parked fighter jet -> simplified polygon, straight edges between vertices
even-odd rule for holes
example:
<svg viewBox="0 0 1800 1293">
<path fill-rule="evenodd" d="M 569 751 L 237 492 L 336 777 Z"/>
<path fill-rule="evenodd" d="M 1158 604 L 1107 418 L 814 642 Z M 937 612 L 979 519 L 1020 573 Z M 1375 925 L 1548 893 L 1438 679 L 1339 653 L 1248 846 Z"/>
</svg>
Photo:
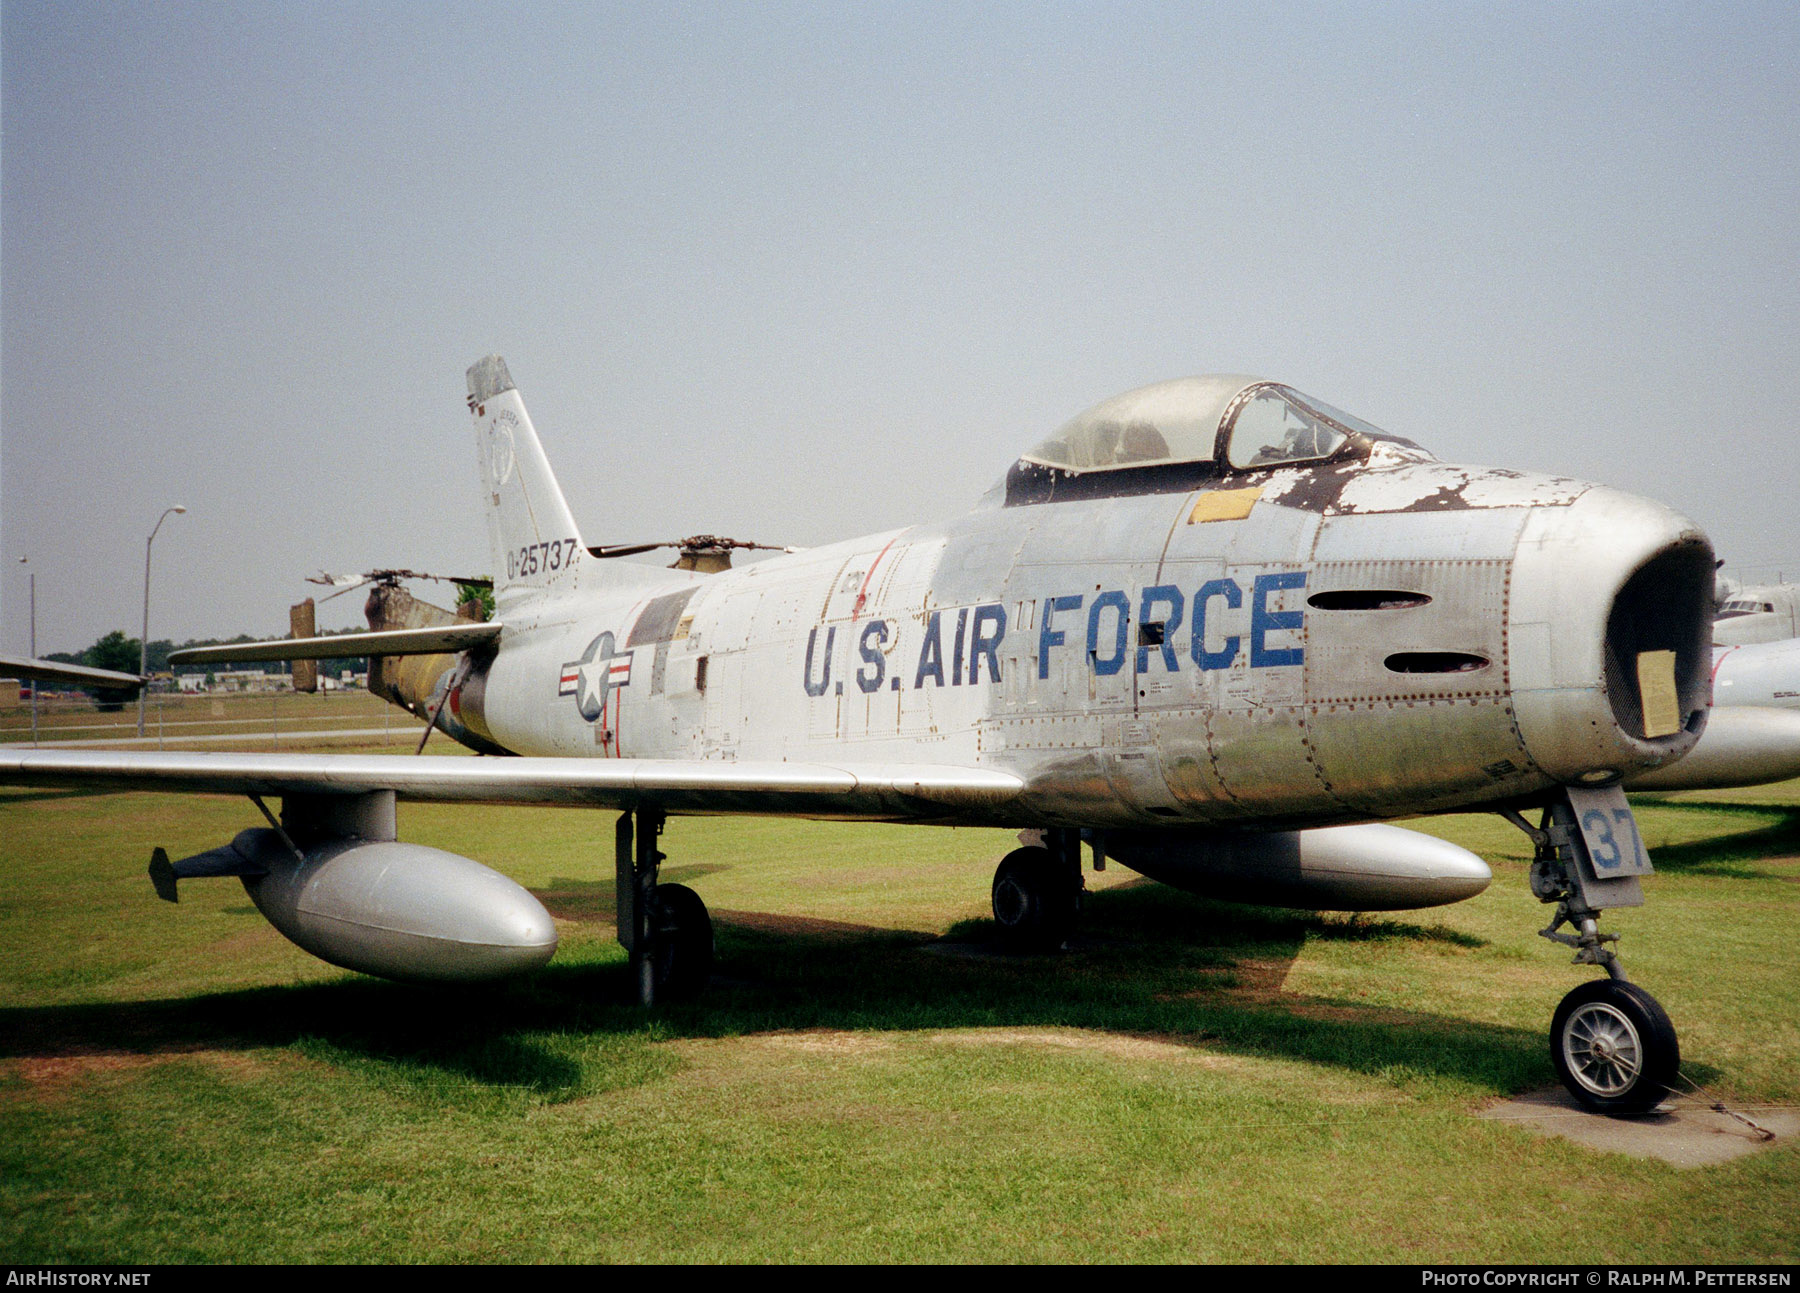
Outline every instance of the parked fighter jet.
<svg viewBox="0 0 1800 1293">
<path fill-rule="evenodd" d="M 1733 588 L 1730 596 L 1722 601 L 1715 619 L 1714 641 L 1722 645 L 1748 645 L 1790 639 L 1800 635 L 1800 587 L 1786 582 L 1770 585 Z"/>
<path fill-rule="evenodd" d="M 621 808 L 615 843 L 620 929 L 646 999 L 702 986 L 711 963 L 711 922 L 691 889 L 657 883 L 664 815 L 738 813 L 1001 826 L 1025 832 L 993 876 L 993 910 L 1002 934 L 1023 949 L 1060 947 L 1082 903 L 1081 845 L 1177 886 L 1247 901 L 1337 909 L 1393 909 L 1456 901 L 1486 887 L 1489 869 L 1469 852 L 1379 819 L 1477 809 L 1501 812 L 1535 841 L 1532 890 L 1557 911 L 1545 935 L 1607 973 L 1568 994 L 1552 1020 L 1552 1058 L 1574 1096 L 1600 1111 L 1642 1111 L 1662 1098 L 1677 1073 L 1677 1037 L 1660 1005 L 1626 978 L 1596 919 L 1605 908 L 1638 904 L 1649 863 L 1619 781 L 1679 759 L 1699 738 L 1707 717 L 1713 552 L 1696 527 L 1661 505 L 1577 481 L 1441 463 L 1420 448 L 1281 384 L 1244 377 L 1186 378 L 1133 391 L 1088 410 L 1023 455 L 970 514 L 711 573 L 608 561 L 579 534 L 504 362 L 490 356 L 467 373 L 495 576 L 496 618 L 178 654 L 179 663 L 345 655 L 444 657 L 430 684 L 430 722 L 454 739 L 502 758 L 56 752 L 0 755 L 0 780 L 249 794 L 269 822 L 208 853 L 151 867 L 165 897 L 189 876 L 237 874 L 270 921 L 301 945 L 337 964 L 398 978 L 473 979 L 542 965 L 555 949 L 554 925 L 530 893 L 465 858 L 396 841 L 397 798 Z"/>
</svg>

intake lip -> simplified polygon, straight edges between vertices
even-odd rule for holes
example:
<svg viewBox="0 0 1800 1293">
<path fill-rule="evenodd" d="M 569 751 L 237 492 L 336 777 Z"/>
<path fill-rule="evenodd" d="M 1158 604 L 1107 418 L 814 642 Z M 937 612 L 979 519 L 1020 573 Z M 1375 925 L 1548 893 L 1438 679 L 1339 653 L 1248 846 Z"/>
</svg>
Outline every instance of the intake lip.
<svg viewBox="0 0 1800 1293">
<path fill-rule="evenodd" d="M 1508 594 L 1507 677 L 1519 730 L 1533 764 L 1553 782 L 1592 784 L 1600 775 L 1625 776 L 1669 762 L 1691 749 L 1704 727 L 1710 690 L 1710 633 L 1714 564 L 1711 544 L 1692 522 L 1662 504 L 1596 485 L 1567 506 L 1532 508 L 1517 545 Z"/>
<path fill-rule="evenodd" d="M 1700 538 L 1673 544 L 1648 559 L 1627 579 L 1614 598 L 1608 615 L 1605 644 L 1605 689 L 1616 721 L 1625 734 L 1660 748 L 1673 748 L 1690 726 L 1703 722 L 1710 695 L 1710 610 L 1712 605 L 1714 562 L 1710 545 Z M 1648 670 L 1655 666 L 1644 658 L 1655 652 L 1674 652 L 1673 685 L 1676 712 L 1670 725 L 1656 722 L 1658 705 Z"/>
</svg>

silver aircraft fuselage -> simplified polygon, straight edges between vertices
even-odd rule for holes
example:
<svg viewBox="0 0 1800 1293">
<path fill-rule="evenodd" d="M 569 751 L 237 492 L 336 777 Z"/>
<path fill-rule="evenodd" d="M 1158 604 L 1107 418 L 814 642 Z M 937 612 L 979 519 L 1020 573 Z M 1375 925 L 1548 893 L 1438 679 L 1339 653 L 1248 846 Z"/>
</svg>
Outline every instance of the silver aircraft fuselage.
<svg viewBox="0 0 1800 1293">
<path fill-rule="evenodd" d="M 1695 525 L 1661 504 L 1574 480 L 1446 464 L 1402 440 L 1354 435 L 1323 461 L 1233 468 L 1221 436 L 1215 462 L 1117 471 L 1064 471 L 1024 458 L 972 513 L 944 524 L 885 532 L 709 575 L 595 560 L 574 535 L 544 529 L 509 553 L 499 579 L 500 648 L 445 679 L 444 729 L 524 755 L 984 766 L 1022 777 L 1026 791 L 996 811 L 959 813 L 956 820 L 1131 829 L 1240 824 L 1307 827 L 1518 801 L 1557 784 L 1600 784 L 1677 759 L 1697 741 L 1707 713 L 1711 549 Z M 497 500 L 513 468 L 488 417 L 482 464 Z"/>
</svg>

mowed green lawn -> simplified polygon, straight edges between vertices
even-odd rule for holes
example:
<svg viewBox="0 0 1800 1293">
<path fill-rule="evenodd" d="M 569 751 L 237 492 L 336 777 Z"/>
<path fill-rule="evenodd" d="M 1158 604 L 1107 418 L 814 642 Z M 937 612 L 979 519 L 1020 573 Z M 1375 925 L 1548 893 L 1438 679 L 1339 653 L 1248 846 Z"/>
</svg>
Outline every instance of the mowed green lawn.
<svg viewBox="0 0 1800 1293">
<path fill-rule="evenodd" d="M 402 836 L 474 856 L 531 886 L 559 918 L 563 948 L 547 973 L 488 991 L 426 991 L 340 972 L 291 947 L 260 919 L 235 880 L 186 882 L 179 907 L 156 901 L 143 871 L 152 845 L 181 857 L 261 821 L 244 800 L 0 791 L 0 1256 L 10 1262 L 329 1261 L 1793 1261 L 1800 1246 L 1800 1147 L 1787 1143 L 1719 1167 L 1688 1171 L 1585 1149 L 1471 1116 L 1486 1103 L 1554 1082 L 1544 1034 L 1557 999 L 1589 972 L 1534 934 L 1548 919 L 1525 885 L 1526 840 L 1491 816 L 1414 823 L 1481 851 L 1498 873 L 1486 895 L 1449 909 L 1357 919 L 1210 904 L 1141 881 L 1118 866 L 1097 877 L 1080 946 L 1062 957 L 1005 958 L 988 950 L 987 888 L 1004 832 L 689 819 L 669 823 L 665 877 L 695 886 L 716 914 L 721 962 L 712 990 L 696 1005 L 635 1009 L 612 931 L 611 814 L 402 805 Z M 1611 918 L 1633 976 L 1661 998 L 1680 1030 L 1687 1074 L 1738 1106 L 1800 1105 L 1800 784 L 1638 803 L 1659 868 L 1647 907 Z"/>
<path fill-rule="evenodd" d="M 370 745 L 415 746 L 423 724 L 402 710 L 358 689 L 308 694 L 288 692 L 221 692 L 193 695 L 166 692 L 147 698 L 144 741 L 175 749 L 198 741 L 222 749 L 216 738 L 229 736 L 234 747 L 249 750 L 287 749 L 304 736 L 342 730 L 382 732 Z M 138 711 L 135 702 L 104 713 L 84 697 L 62 694 L 41 698 L 36 732 L 43 743 L 127 741 L 137 736 Z M 0 695 L 0 745 L 31 742 L 33 729 L 30 706 Z"/>
</svg>

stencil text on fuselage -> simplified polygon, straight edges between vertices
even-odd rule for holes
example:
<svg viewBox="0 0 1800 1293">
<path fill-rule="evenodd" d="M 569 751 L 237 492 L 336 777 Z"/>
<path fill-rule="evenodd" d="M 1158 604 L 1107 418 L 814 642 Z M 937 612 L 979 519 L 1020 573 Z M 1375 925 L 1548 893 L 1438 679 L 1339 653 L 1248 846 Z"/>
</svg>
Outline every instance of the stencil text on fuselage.
<svg viewBox="0 0 1800 1293">
<path fill-rule="evenodd" d="M 1079 651 L 1089 670 L 1103 677 L 1118 674 L 1135 658 L 1136 673 L 1226 670 L 1246 654 L 1249 668 L 1278 668 L 1303 664 L 1303 609 L 1276 610 L 1270 603 L 1281 591 L 1305 588 L 1304 570 L 1256 574 L 1248 592 L 1233 578 L 1214 578 L 1189 591 L 1174 583 L 1145 586 L 1132 594 L 1120 589 L 1046 597 L 1038 602 L 1036 633 L 1036 677 L 1047 680 L 1059 652 Z M 1002 682 L 1001 650 L 1010 630 L 1006 603 L 987 603 L 926 613 L 918 647 L 900 664 L 896 622 L 886 619 L 813 627 L 807 639 L 803 683 L 807 696 L 817 697 L 854 687 L 863 693 Z"/>
</svg>

